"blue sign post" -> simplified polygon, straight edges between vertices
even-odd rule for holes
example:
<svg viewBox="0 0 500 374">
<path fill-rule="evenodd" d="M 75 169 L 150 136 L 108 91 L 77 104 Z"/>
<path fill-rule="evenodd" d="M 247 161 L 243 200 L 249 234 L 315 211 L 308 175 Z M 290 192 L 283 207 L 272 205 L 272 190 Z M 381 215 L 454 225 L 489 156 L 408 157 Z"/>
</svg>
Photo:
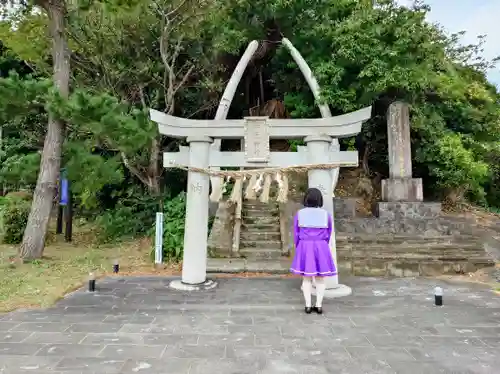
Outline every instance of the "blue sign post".
<svg viewBox="0 0 500 374">
<path fill-rule="evenodd" d="M 67 175 L 66 169 L 62 168 L 60 175 L 59 201 L 56 233 L 61 234 L 63 230 L 63 216 L 65 219 L 66 224 L 65 237 L 65 241 L 70 242 L 72 241 L 72 201 L 71 197 L 70 184 Z"/>
<path fill-rule="evenodd" d="M 67 206 L 69 202 L 69 183 L 67 178 L 63 177 L 61 180 L 60 187 L 60 200 L 59 204 L 62 206 Z"/>
</svg>

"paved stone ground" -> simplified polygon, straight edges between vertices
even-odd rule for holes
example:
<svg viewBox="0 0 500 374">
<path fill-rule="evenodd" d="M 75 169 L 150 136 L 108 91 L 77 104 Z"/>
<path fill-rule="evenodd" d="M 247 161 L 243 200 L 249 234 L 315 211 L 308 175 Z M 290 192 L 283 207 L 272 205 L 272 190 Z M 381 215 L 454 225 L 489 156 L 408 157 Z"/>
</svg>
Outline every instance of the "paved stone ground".
<svg viewBox="0 0 500 374">
<path fill-rule="evenodd" d="M 93 294 L 80 290 L 60 302 L 55 307 L 41 311 L 20 311 L 0 316 L 0 373 L 73 374 L 125 374 L 129 373 L 160 374 L 244 374 L 405 373 L 500 373 L 500 297 L 479 286 L 441 284 L 445 290 L 445 307 L 433 307 L 432 291 L 436 282 L 423 279 L 388 279 L 362 278 L 344 279 L 354 290 L 354 295 L 344 299 L 326 301 L 324 316 L 303 314 L 302 301 L 298 279 L 222 279 L 218 288 L 202 293 L 190 294 L 168 290 L 166 278 L 142 278 L 105 279 L 98 283 L 99 291 Z"/>
</svg>

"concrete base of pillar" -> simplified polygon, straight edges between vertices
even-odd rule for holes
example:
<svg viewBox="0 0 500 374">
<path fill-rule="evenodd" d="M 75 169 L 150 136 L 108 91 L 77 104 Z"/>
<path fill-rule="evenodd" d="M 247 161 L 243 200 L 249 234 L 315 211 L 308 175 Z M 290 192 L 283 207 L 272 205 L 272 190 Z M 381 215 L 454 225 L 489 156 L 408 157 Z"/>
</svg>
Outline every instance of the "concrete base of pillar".
<svg viewBox="0 0 500 374">
<path fill-rule="evenodd" d="M 325 292 L 324 298 L 328 299 L 333 298 L 337 298 L 349 296 L 352 294 L 352 290 L 349 286 L 341 284 L 338 284 L 333 287 L 326 289 Z M 313 283 L 312 294 L 314 296 L 316 296 L 316 290 Z M 301 292 L 302 290 L 302 285 L 301 287 Z"/>
<path fill-rule="evenodd" d="M 175 280 L 170 282 L 169 287 L 176 290 L 185 291 L 203 291 L 210 290 L 216 287 L 218 284 L 216 281 L 212 280 L 207 280 L 203 283 L 195 285 L 192 285 L 184 283 L 179 279 L 180 280 Z"/>
<path fill-rule="evenodd" d="M 352 294 L 352 290 L 349 286 L 341 284 L 337 284 L 336 286 L 331 288 L 327 288 L 325 291 L 324 298 L 328 299 L 333 298 L 337 298 L 349 296 Z M 312 292 L 312 293 L 315 297 L 316 294 L 316 290 L 314 286 Z"/>
<path fill-rule="evenodd" d="M 423 201 L 423 183 L 421 178 L 402 178 L 398 179 L 386 179 L 381 181 L 381 196 L 383 201 L 390 202 L 419 202 Z"/>
</svg>

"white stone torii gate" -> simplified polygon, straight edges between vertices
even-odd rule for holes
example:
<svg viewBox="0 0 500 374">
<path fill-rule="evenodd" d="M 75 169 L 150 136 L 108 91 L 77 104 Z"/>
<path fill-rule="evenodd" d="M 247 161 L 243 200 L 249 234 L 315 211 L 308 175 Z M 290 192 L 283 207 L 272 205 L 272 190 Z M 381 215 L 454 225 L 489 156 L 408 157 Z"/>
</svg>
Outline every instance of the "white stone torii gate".
<svg viewBox="0 0 500 374">
<path fill-rule="evenodd" d="M 150 111 L 151 119 L 159 124 L 159 132 L 170 137 L 185 138 L 190 146 L 181 148 L 179 152 L 164 153 L 164 166 L 168 168 L 178 165 L 203 169 L 211 167 L 243 167 L 247 168 L 280 167 L 333 163 L 342 166 L 358 166 L 358 151 L 329 152 L 333 138 L 351 137 L 359 133 L 363 122 L 370 118 L 371 106 L 351 113 L 335 117 L 310 119 L 270 119 L 266 117 L 250 117 L 240 120 L 192 120 L 171 116 L 155 110 Z M 208 213 L 210 178 L 207 173 L 188 171 L 188 184 L 182 277 L 182 281 L 171 286 L 184 289 L 204 284 L 206 277 L 208 226 Z M 324 195 L 324 206 L 333 216 L 333 206 L 332 175 L 330 170 L 318 169 L 309 171 L 309 186 L 321 189 Z M 307 145 L 298 152 L 270 152 L 269 143 L 270 138 L 277 139 L 304 139 Z M 222 152 L 211 147 L 214 138 L 244 138 L 245 152 Z M 329 277 L 326 296 L 337 296 L 348 295 L 351 291 L 349 287 L 338 284 L 338 277 Z M 333 234 L 330 245 L 336 263 L 336 253 L 335 238 Z"/>
</svg>

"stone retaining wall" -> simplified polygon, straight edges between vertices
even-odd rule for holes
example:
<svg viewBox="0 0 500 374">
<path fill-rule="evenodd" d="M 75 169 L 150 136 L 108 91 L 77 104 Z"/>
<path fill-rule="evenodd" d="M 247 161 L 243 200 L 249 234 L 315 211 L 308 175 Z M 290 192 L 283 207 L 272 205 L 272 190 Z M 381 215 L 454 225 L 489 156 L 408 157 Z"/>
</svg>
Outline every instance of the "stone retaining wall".
<svg viewBox="0 0 500 374">
<path fill-rule="evenodd" d="M 208 241 L 208 248 L 209 252 L 215 251 L 219 254 L 224 255 L 229 255 L 232 247 L 232 242 L 235 214 L 235 204 L 231 204 L 226 201 L 221 201 L 217 209 L 211 231 L 210 230 Z"/>
</svg>

